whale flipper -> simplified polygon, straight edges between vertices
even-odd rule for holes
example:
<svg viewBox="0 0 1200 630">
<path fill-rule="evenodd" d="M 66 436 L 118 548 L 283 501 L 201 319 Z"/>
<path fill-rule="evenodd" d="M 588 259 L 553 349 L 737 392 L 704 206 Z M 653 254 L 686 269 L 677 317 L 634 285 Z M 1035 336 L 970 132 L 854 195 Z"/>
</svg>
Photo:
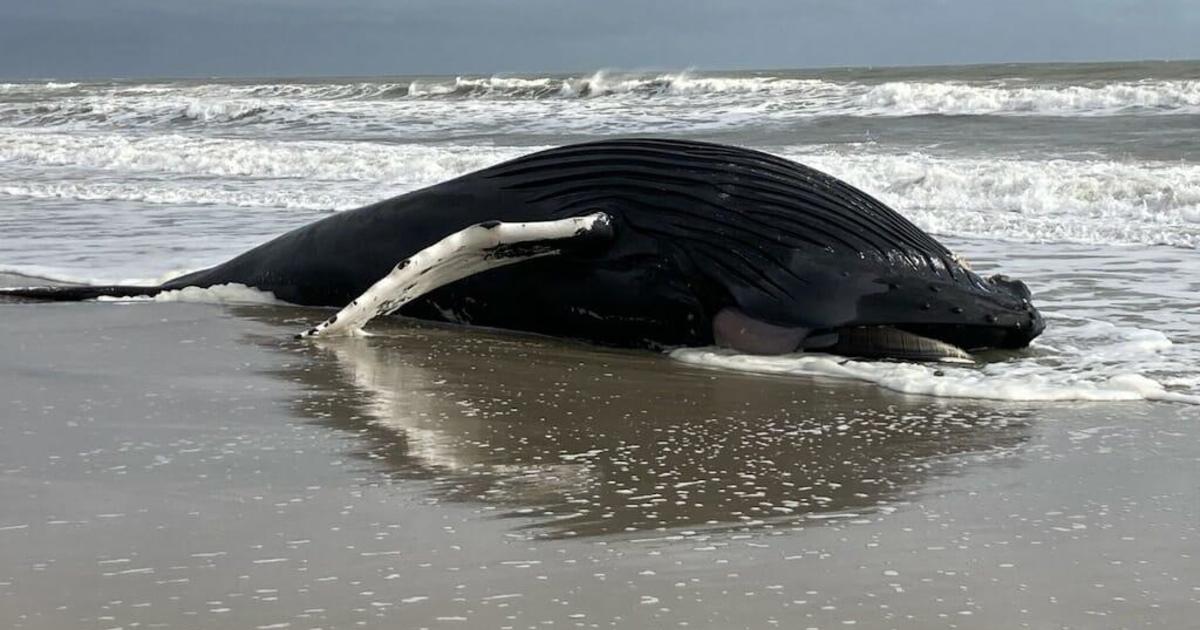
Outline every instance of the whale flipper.
<svg viewBox="0 0 1200 630">
<path fill-rule="evenodd" d="M 439 287 L 481 272 L 535 258 L 563 253 L 571 248 L 609 240 L 612 235 L 612 221 L 606 213 L 598 213 L 558 220 L 521 223 L 485 222 L 468 227 L 450 235 L 398 263 L 391 272 L 331 318 L 296 336 L 305 337 L 355 334 L 372 319 L 395 312 L 405 304 Z"/>
</svg>

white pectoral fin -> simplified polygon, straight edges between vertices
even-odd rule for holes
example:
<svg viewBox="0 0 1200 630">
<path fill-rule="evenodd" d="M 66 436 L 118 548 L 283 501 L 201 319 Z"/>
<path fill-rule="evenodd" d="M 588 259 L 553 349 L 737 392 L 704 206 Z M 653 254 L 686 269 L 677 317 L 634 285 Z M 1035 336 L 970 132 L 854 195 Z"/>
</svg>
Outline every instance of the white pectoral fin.
<svg viewBox="0 0 1200 630">
<path fill-rule="evenodd" d="M 322 323 L 302 333 L 297 337 L 328 336 L 354 334 L 373 318 L 395 312 L 405 304 L 437 288 L 480 272 L 539 257 L 560 254 L 571 246 L 611 236 L 611 220 L 606 213 L 597 213 L 558 220 L 522 223 L 487 222 L 468 227 L 450 235 L 397 264 L 393 270 L 335 315 Z"/>
</svg>

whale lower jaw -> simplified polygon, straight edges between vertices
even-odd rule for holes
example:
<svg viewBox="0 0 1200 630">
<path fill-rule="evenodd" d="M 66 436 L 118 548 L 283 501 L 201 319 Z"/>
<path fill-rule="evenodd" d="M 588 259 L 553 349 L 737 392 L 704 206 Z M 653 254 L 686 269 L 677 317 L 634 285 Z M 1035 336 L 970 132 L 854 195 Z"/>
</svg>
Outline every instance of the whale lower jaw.
<svg viewBox="0 0 1200 630">
<path fill-rule="evenodd" d="M 843 356 L 865 358 L 880 358 L 927 362 L 976 363 L 971 354 L 958 346 L 936 339 L 919 335 L 888 326 L 866 326 L 842 329 L 827 336 L 808 338 L 803 348 L 807 350 L 826 352 Z"/>
<path fill-rule="evenodd" d="M 822 352 L 851 357 L 870 358 L 886 358 L 914 361 L 932 361 L 974 363 L 972 356 L 965 350 L 951 343 L 905 331 L 887 325 L 847 327 L 831 331 L 812 331 L 806 328 L 779 326 L 755 319 L 737 308 L 728 307 L 719 311 L 712 319 L 713 335 L 716 345 L 747 354 L 772 355 L 787 354 L 798 351 Z"/>
</svg>

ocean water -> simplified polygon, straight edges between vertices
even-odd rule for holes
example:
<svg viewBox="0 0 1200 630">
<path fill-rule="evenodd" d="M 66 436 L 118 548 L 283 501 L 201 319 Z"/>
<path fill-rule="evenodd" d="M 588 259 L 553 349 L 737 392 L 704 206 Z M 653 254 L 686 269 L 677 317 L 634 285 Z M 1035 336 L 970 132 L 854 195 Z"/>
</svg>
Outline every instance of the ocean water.
<svg viewBox="0 0 1200 630">
<path fill-rule="evenodd" d="M 147 282 L 216 263 L 289 228 L 542 148 L 602 137 L 644 135 L 692 138 L 749 146 L 809 164 L 864 188 L 937 236 L 984 271 L 1000 270 L 1026 280 L 1049 321 L 1046 334 L 1026 353 L 988 357 L 977 367 L 949 367 L 808 357 L 747 357 L 706 349 L 676 351 L 674 359 L 708 366 L 806 378 L 852 378 L 903 392 L 955 397 L 1037 400 L 1121 400 L 1146 398 L 1200 403 L 1200 62 L 1166 62 L 740 72 L 599 72 L 573 75 L 221 80 L 0 81 L 0 272 L 78 281 Z"/>
</svg>

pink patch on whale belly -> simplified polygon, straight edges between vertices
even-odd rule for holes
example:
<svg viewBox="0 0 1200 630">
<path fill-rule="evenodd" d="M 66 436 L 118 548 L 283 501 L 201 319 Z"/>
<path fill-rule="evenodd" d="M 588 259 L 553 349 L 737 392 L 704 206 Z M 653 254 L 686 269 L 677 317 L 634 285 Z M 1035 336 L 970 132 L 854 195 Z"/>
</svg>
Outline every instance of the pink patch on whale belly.
<svg viewBox="0 0 1200 630">
<path fill-rule="evenodd" d="M 784 327 L 771 324 L 752 318 L 736 308 L 724 308 L 715 315 L 712 325 L 714 338 L 717 345 L 733 349 L 743 353 L 769 355 L 795 352 L 809 333 L 808 329 Z"/>
</svg>

